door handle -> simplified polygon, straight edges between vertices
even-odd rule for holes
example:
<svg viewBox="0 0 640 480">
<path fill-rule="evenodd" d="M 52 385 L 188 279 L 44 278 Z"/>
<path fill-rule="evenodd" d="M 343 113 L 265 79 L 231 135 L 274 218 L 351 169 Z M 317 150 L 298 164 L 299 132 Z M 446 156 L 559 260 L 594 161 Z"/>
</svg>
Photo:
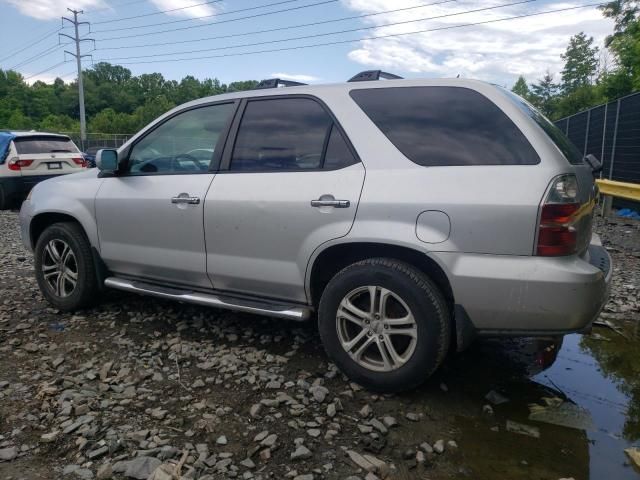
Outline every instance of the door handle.
<svg viewBox="0 0 640 480">
<path fill-rule="evenodd" d="M 174 204 L 189 204 L 196 205 L 200 203 L 200 198 L 198 197 L 194 197 L 190 196 L 187 194 L 181 194 L 179 195 L 171 198 L 171 203 Z"/>
<path fill-rule="evenodd" d="M 311 207 L 324 207 L 345 208 L 350 208 L 350 200 L 323 199 L 311 200 Z"/>
</svg>

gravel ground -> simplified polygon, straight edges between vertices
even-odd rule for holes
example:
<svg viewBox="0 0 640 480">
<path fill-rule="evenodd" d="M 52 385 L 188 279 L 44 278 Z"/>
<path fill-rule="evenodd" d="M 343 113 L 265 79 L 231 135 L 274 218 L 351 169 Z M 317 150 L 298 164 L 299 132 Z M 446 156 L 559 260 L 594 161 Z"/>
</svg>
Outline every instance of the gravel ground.
<svg viewBox="0 0 640 480">
<path fill-rule="evenodd" d="M 99 307 L 69 315 L 50 308 L 40 295 L 34 278 L 32 257 L 21 247 L 16 212 L 0 212 L 0 479 L 96 478 L 169 480 L 173 478 L 209 480 L 222 478 L 315 480 L 321 479 L 456 478 L 473 470 L 473 465 L 465 465 L 464 445 L 456 445 L 457 431 L 452 417 L 469 409 L 469 398 L 453 402 L 440 372 L 420 392 L 401 396 L 377 396 L 348 381 L 328 362 L 312 325 L 301 325 L 113 292 L 109 292 Z M 640 224 L 619 221 L 597 225 L 617 264 L 613 298 L 605 311 L 606 318 L 629 317 L 629 311 L 637 312 L 640 256 Z M 474 407 L 482 416 L 482 399 Z"/>
</svg>

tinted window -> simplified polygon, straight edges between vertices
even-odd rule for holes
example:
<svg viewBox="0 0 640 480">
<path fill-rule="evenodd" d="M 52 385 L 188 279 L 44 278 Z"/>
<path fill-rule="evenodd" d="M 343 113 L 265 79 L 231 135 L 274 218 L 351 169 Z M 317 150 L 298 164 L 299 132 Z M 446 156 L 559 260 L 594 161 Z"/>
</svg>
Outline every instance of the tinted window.
<svg viewBox="0 0 640 480">
<path fill-rule="evenodd" d="M 279 98 L 281 99 L 255 100 L 248 103 L 241 122 L 232 156 L 230 169 L 236 171 L 256 171 L 316 169 L 321 167 L 325 140 L 331 126 L 332 121 L 321 105 L 312 99 L 302 98 Z"/>
<path fill-rule="evenodd" d="M 531 165 L 539 162 L 538 156 L 524 136 L 508 117 L 492 102 L 482 95 L 472 90 L 458 87 L 394 87 L 390 88 L 355 90 L 351 91 L 351 96 L 367 115 L 397 148 L 408 158 L 419 165 L 428 166 L 482 165 Z"/>
<path fill-rule="evenodd" d="M 208 106 L 186 111 L 171 118 L 153 130 L 134 145 L 129 156 L 129 173 L 134 174 L 177 173 L 195 173 L 208 171 L 220 136 L 224 131 L 234 107 L 233 103 Z"/>
<path fill-rule="evenodd" d="M 57 153 L 76 153 L 80 151 L 71 140 L 67 137 L 35 136 L 28 137 L 18 137 L 13 140 L 18 154 L 34 154 Z"/>
<path fill-rule="evenodd" d="M 570 163 L 578 165 L 583 163 L 583 155 L 578 149 L 560 129 L 549 120 L 545 116 L 529 103 L 517 95 L 507 90 L 504 90 L 520 109 L 536 122 L 540 126 L 559 149 Z"/>
<path fill-rule="evenodd" d="M 327 147 L 324 165 L 324 169 L 340 169 L 354 164 L 358 162 L 349 148 L 344 138 L 339 129 L 334 126 L 331 130 L 329 141 Z"/>
</svg>

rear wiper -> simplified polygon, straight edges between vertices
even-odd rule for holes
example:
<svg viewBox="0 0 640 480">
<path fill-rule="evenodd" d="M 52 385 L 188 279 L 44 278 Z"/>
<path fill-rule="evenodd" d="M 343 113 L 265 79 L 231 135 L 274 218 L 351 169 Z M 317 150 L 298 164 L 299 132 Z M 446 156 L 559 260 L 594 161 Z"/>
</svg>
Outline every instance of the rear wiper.
<svg viewBox="0 0 640 480">
<path fill-rule="evenodd" d="M 591 169 L 594 176 L 599 173 L 603 170 L 603 166 L 601 161 L 592 154 L 587 154 L 583 159 L 583 161 L 589 165 Z"/>
</svg>

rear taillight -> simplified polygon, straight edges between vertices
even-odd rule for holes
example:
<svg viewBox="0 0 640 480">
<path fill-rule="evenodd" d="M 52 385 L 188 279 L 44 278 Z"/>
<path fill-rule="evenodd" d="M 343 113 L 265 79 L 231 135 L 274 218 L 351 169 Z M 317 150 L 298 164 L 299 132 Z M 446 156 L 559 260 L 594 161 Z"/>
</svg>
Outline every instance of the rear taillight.
<svg viewBox="0 0 640 480">
<path fill-rule="evenodd" d="M 33 162 L 35 160 L 11 160 L 8 162 L 8 166 L 9 170 L 18 171 L 22 168 L 30 166 Z"/>
<path fill-rule="evenodd" d="M 578 220 L 581 206 L 578 200 L 578 189 L 576 176 L 571 175 L 563 175 L 556 178 L 552 183 L 551 188 L 541 208 L 540 219 L 536 252 L 540 256 L 562 256 L 574 254 L 577 250 L 577 232 L 575 224 Z"/>
<path fill-rule="evenodd" d="M 84 168 L 87 166 L 87 163 L 85 159 L 83 158 L 75 158 L 71 159 L 73 160 L 75 164 Z"/>
</svg>

